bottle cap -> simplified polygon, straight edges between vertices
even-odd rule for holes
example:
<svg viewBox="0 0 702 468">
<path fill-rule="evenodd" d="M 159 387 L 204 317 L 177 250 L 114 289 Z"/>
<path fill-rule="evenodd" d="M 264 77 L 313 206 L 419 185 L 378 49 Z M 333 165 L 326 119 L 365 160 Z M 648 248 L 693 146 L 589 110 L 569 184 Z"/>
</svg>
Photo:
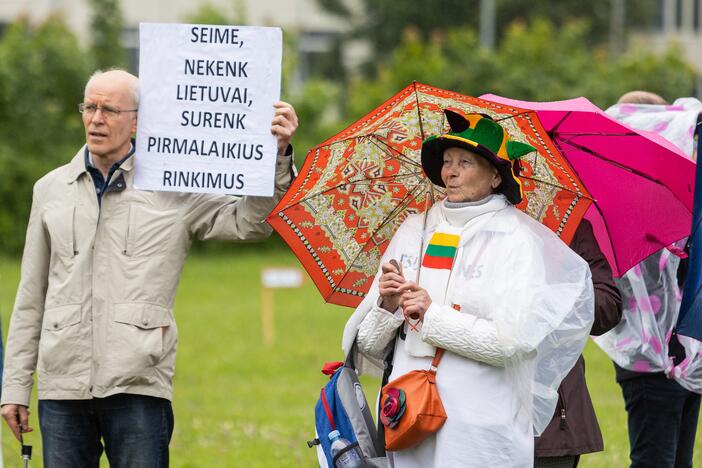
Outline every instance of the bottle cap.
<svg viewBox="0 0 702 468">
<path fill-rule="evenodd" d="M 340 432 L 337 430 L 333 430 L 335 431 L 331 431 L 328 435 L 329 440 L 332 440 L 336 438 L 340 437 Z"/>
</svg>

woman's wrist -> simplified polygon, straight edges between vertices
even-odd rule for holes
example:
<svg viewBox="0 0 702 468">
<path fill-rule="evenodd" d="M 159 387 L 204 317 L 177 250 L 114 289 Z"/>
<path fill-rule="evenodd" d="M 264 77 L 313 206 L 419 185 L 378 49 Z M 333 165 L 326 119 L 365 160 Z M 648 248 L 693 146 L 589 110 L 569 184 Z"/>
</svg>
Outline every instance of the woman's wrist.
<svg viewBox="0 0 702 468">
<path fill-rule="evenodd" d="M 399 300 L 394 300 L 380 297 L 378 303 L 378 307 L 392 314 L 399 308 Z"/>
</svg>

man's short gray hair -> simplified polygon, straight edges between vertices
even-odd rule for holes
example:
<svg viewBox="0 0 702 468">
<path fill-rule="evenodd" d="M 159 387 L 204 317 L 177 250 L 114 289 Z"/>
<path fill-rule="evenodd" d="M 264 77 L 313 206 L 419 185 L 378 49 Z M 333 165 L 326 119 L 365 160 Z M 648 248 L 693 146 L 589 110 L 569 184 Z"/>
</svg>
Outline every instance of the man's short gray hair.
<svg viewBox="0 0 702 468">
<path fill-rule="evenodd" d="M 134 75 L 123 69 L 117 68 L 113 68 L 106 70 L 97 70 L 91 75 L 86 83 L 85 89 L 87 89 L 93 79 L 99 77 L 108 73 L 118 72 L 127 75 L 127 81 L 134 100 L 135 108 L 139 108 L 139 85 L 138 78 Z"/>
</svg>

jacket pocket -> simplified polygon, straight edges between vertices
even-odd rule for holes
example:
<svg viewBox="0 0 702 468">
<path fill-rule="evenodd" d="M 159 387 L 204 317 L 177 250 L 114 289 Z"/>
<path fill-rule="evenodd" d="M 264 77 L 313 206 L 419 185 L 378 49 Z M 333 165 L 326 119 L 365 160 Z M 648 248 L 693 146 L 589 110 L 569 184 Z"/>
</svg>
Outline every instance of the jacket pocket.
<svg viewBox="0 0 702 468">
<path fill-rule="evenodd" d="M 124 372 L 133 373 L 140 373 L 157 364 L 161 359 L 164 353 L 163 344 L 163 336 L 173 323 L 171 309 L 150 303 L 120 303 L 114 305 L 113 319 L 108 336 L 108 351 L 107 358 L 111 368 Z"/>
<path fill-rule="evenodd" d="M 39 345 L 38 368 L 47 374 L 58 374 L 66 376 L 75 375 L 78 370 L 77 366 L 82 359 L 84 344 L 81 340 L 80 326 L 82 309 L 80 304 L 71 304 L 45 310 L 43 318 L 41 336 Z"/>
<path fill-rule="evenodd" d="M 74 223 L 75 225 L 75 206 L 57 208 L 47 209 L 44 215 L 44 222 L 49 234 L 52 252 L 61 258 L 73 258 L 77 253 Z"/>
<path fill-rule="evenodd" d="M 125 233 L 125 241 L 123 253 L 130 257 L 145 257 L 159 255 L 165 251 L 173 230 L 178 221 L 178 210 L 159 210 L 155 208 L 134 203 L 129 208 Z"/>
</svg>

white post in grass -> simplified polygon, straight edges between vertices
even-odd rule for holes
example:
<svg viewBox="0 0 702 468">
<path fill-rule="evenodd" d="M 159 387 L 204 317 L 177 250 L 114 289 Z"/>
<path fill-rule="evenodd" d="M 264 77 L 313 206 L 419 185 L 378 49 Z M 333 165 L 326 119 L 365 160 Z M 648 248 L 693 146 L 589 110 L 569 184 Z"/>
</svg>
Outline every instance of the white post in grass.
<svg viewBox="0 0 702 468">
<path fill-rule="evenodd" d="M 261 279 L 262 284 L 261 291 L 261 315 L 262 337 L 264 345 L 270 346 L 275 342 L 274 310 L 273 290 L 281 288 L 298 288 L 302 286 L 303 282 L 303 274 L 298 268 L 288 267 L 269 267 L 262 270 Z"/>
</svg>

